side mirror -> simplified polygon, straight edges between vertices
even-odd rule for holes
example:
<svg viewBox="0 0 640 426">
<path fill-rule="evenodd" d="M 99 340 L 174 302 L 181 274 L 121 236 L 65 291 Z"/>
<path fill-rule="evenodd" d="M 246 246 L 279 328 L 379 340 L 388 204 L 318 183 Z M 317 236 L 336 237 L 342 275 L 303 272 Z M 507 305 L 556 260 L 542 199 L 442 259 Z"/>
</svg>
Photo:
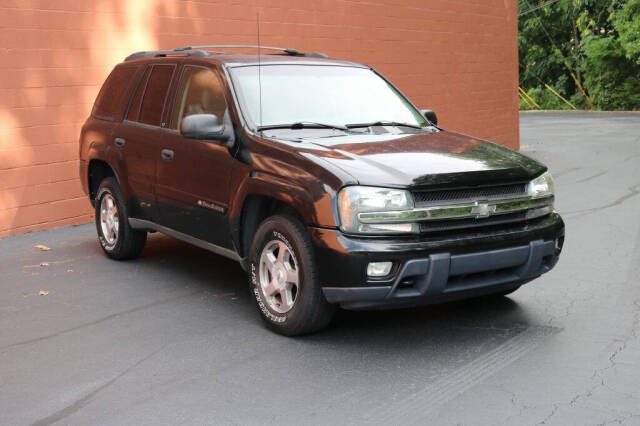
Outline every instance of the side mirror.
<svg viewBox="0 0 640 426">
<path fill-rule="evenodd" d="M 183 118 L 180 128 L 180 132 L 184 137 L 189 138 L 203 140 L 208 140 L 226 142 L 232 137 L 232 130 L 227 126 L 221 124 L 219 118 L 213 114 L 193 114 Z"/>
<path fill-rule="evenodd" d="M 424 109 L 420 111 L 426 119 L 432 124 L 437 127 L 438 122 L 436 114 L 433 110 L 428 109 Z"/>
</svg>

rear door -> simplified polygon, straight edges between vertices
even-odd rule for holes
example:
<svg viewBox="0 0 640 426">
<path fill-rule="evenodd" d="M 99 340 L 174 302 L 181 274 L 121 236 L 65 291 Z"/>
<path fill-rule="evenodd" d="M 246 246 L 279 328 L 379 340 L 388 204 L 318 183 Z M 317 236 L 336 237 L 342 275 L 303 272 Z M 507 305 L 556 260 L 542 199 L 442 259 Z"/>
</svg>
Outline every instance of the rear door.
<svg viewBox="0 0 640 426">
<path fill-rule="evenodd" d="M 132 198 L 128 204 L 130 216 L 158 222 L 158 214 L 155 201 L 155 185 L 157 161 L 161 154 L 160 149 L 161 143 L 166 134 L 166 123 L 162 123 L 162 116 L 167 100 L 169 90 L 177 65 L 164 63 L 148 65 L 131 100 L 124 120 L 114 128 L 114 142 L 123 154 L 127 180 L 133 194 Z"/>
<path fill-rule="evenodd" d="M 168 155 L 158 160 L 156 193 L 162 224 L 178 231 L 225 248 L 232 248 L 227 214 L 228 210 L 229 186 L 231 170 L 235 161 L 228 148 L 218 142 L 187 139 L 180 134 L 179 130 L 182 119 L 188 115 L 206 113 L 217 115 L 221 121 L 231 125 L 222 83 L 219 74 L 212 68 L 193 65 L 184 65 L 179 79 L 168 126 L 170 130 L 162 141 L 161 149 Z"/>
</svg>

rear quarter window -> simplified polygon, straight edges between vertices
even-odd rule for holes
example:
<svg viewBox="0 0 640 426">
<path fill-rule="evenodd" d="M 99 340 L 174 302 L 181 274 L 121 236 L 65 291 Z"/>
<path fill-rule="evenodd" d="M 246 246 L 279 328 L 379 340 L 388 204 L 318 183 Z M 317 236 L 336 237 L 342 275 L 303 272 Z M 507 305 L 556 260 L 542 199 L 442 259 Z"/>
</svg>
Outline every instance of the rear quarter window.
<svg viewBox="0 0 640 426">
<path fill-rule="evenodd" d="M 92 111 L 92 115 L 101 119 L 114 120 L 124 103 L 130 85 L 138 67 L 130 66 L 125 67 L 116 67 L 107 78 L 102 87 L 97 97 Z"/>
</svg>

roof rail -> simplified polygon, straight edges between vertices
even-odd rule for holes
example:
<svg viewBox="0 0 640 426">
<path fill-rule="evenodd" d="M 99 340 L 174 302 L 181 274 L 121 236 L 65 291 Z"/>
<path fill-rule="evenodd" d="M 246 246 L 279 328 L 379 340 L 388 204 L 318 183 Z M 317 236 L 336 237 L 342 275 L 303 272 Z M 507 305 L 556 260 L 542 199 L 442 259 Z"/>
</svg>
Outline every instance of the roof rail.
<svg viewBox="0 0 640 426">
<path fill-rule="evenodd" d="M 322 53 L 314 52 L 307 53 L 301 52 L 296 49 L 290 48 L 276 47 L 270 46 L 248 45 L 223 44 L 211 45 L 188 46 L 178 47 L 173 50 L 181 52 L 197 49 L 222 48 L 236 48 L 251 49 L 270 50 L 279 51 L 291 56 L 303 56 L 324 58 L 328 58 L 328 56 Z"/>
<path fill-rule="evenodd" d="M 221 48 L 238 48 L 255 49 L 279 51 L 291 56 L 301 56 L 321 58 L 329 58 L 326 54 L 315 52 L 304 53 L 292 48 L 285 48 L 268 46 L 248 45 L 219 44 L 217 45 L 182 46 L 171 50 L 143 51 L 133 53 L 125 58 L 125 62 L 138 59 L 179 55 L 202 57 L 210 56 L 210 53 L 202 49 Z"/>
<path fill-rule="evenodd" d="M 199 57 L 203 57 L 210 56 L 208 52 L 200 50 L 196 50 L 184 51 L 173 49 L 175 50 L 168 50 L 146 51 L 141 51 L 131 54 L 125 58 L 125 62 L 134 60 L 138 59 L 158 57 L 163 57 L 177 55 L 182 55 Z"/>
</svg>

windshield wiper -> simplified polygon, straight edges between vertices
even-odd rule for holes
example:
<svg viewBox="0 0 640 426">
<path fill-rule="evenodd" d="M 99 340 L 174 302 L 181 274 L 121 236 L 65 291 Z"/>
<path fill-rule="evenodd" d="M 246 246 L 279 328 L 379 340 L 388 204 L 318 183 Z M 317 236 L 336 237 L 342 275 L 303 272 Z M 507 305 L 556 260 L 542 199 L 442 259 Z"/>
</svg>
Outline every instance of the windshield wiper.
<svg viewBox="0 0 640 426">
<path fill-rule="evenodd" d="M 274 129 L 293 129 L 293 130 L 309 128 L 327 128 L 350 132 L 349 128 L 345 126 L 314 122 L 306 121 L 296 122 L 288 124 L 280 124 L 260 126 L 258 127 L 258 131 Z"/>
<path fill-rule="evenodd" d="M 392 121 L 385 121 L 379 120 L 381 121 L 377 121 L 368 123 L 358 123 L 348 124 L 344 127 L 349 128 L 369 127 L 374 126 L 389 126 L 404 127 L 408 127 L 418 129 L 423 129 L 422 126 L 405 123 L 396 122 Z"/>
</svg>

